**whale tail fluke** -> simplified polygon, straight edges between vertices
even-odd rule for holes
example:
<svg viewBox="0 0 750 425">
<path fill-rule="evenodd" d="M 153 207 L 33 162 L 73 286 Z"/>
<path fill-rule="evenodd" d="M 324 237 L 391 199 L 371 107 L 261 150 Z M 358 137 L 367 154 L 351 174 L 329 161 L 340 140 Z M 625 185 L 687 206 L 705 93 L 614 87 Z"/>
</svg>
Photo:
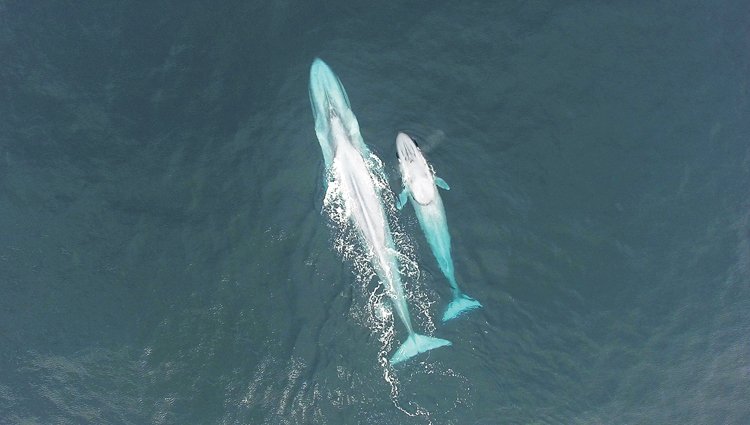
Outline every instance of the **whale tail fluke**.
<svg viewBox="0 0 750 425">
<path fill-rule="evenodd" d="M 478 301 L 464 294 L 460 294 L 454 298 L 454 299 L 448 306 L 442 317 L 442 323 L 457 317 L 463 313 L 483 307 Z"/>
<path fill-rule="evenodd" d="M 390 363 L 394 365 L 404 361 L 418 354 L 440 347 L 453 345 L 450 341 L 443 339 L 412 333 L 402 345 L 397 350 L 391 358 Z"/>
</svg>

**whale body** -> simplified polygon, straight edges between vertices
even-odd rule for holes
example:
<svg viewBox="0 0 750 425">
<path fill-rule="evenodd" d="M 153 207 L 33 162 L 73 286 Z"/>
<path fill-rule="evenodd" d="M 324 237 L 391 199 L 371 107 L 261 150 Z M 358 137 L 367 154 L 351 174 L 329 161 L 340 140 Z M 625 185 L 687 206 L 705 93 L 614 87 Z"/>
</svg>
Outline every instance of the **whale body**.
<svg viewBox="0 0 750 425">
<path fill-rule="evenodd" d="M 399 263 L 396 249 L 385 213 L 383 202 L 378 193 L 374 174 L 380 161 L 367 147 L 362 138 L 357 120 L 351 109 L 348 97 L 339 79 L 322 59 L 315 59 L 311 67 L 309 93 L 315 124 L 315 130 L 323 154 L 328 182 L 326 202 L 335 196 L 342 204 L 346 215 L 353 226 L 375 272 L 383 283 L 397 313 L 408 333 L 407 339 L 390 358 L 391 364 L 399 363 L 425 351 L 452 344 L 446 340 L 417 334 L 413 329 L 399 271 Z"/>
<path fill-rule="evenodd" d="M 457 283 L 451 253 L 451 242 L 443 203 L 437 188 L 449 190 L 448 184 L 442 179 L 436 176 L 415 141 L 403 132 L 399 132 L 396 139 L 398 160 L 404 188 L 399 196 L 397 208 L 401 210 L 409 198 L 421 227 L 441 270 L 449 282 L 452 292 L 453 299 L 446 309 L 442 318 L 443 322 L 454 318 L 467 311 L 482 307 L 480 303 L 462 292 Z"/>
</svg>

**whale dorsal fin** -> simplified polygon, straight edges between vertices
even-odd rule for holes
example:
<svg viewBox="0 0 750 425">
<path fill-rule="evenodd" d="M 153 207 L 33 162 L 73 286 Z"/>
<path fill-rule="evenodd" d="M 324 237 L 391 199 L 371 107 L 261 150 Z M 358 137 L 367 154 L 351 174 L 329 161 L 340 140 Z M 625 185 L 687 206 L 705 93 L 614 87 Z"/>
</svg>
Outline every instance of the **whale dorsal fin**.
<svg viewBox="0 0 750 425">
<path fill-rule="evenodd" d="M 406 203 L 408 198 L 408 191 L 405 187 L 399 195 L 396 206 L 398 210 L 402 209 Z"/>
</svg>

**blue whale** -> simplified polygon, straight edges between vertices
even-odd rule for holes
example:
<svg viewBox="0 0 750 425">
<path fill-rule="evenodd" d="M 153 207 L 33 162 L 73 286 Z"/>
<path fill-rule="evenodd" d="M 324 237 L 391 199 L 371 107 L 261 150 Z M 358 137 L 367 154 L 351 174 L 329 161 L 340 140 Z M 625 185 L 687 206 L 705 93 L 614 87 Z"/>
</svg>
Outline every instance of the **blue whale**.
<svg viewBox="0 0 750 425">
<path fill-rule="evenodd" d="M 410 198 L 421 227 L 441 270 L 449 282 L 452 291 L 453 299 L 443 314 L 442 322 L 458 317 L 461 313 L 481 307 L 480 303 L 462 292 L 459 287 L 455 277 L 454 267 L 451 255 L 451 244 L 446 217 L 442 200 L 438 192 L 437 187 L 449 190 L 448 184 L 442 179 L 436 176 L 415 142 L 407 135 L 401 132 L 396 137 L 398 159 L 404 188 L 400 194 L 397 204 L 398 209 L 402 208 Z"/>
<path fill-rule="evenodd" d="M 408 333 L 407 339 L 390 358 L 391 365 L 402 362 L 420 353 L 443 346 L 451 345 L 450 341 L 418 334 L 413 329 L 399 271 L 398 255 L 386 216 L 382 200 L 377 189 L 375 175 L 382 173 L 379 160 L 363 142 L 358 123 L 351 109 L 348 97 L 339 79 L 321 59 L 315 59 L 311 67 L 309 93 L 315 124 L 315 130 L 323 155 L 328 180 L 325 203 L 334 198 L 340 202 L 362 245 L 378 277 L 383 283 L 397 313 Z"/>
</svg>

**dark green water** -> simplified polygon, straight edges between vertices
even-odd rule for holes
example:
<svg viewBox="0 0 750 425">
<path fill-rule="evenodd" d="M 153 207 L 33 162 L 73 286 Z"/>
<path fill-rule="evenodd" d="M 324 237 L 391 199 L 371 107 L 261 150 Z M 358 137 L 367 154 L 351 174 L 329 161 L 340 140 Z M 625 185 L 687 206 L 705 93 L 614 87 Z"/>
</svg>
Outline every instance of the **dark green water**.
<svg viewBox="0 0 750 425">
<path fill-rule="evenodd" d="M 375 6 L 363 1 L 202 2 L 198 1 L 114 2 L 0 1 L 0 424 L 750 424 L 750 35 L 750 5 L 747 1 L 565 2 L 531 0 L 503 2 L 409 1 Z M 325 59 L 345 84 L 366 143 L 383 159 L 393 190 L 401 190 L 395 156 L 395 131 L 406 130 L 418 138 L 437 172 L 453 189 L 443 193 L 459 283 L 486 307 L 434 330 L 455 344 L 389 371 L 377 364 L 380 334 L 369 326 L 367 295 L 376 285 L 361 281 L 335 250 L 336 230 L 321 212 L 323 167 L 307 94 L 308 68 L 316 55 Z M 399 217 L 422 273 L 409 290 L 430 308 L 428 317 L 413 310 L 415 325 L 422 330 L 441 314 L 450 293 L 409 207 Z"/>
</svg>

